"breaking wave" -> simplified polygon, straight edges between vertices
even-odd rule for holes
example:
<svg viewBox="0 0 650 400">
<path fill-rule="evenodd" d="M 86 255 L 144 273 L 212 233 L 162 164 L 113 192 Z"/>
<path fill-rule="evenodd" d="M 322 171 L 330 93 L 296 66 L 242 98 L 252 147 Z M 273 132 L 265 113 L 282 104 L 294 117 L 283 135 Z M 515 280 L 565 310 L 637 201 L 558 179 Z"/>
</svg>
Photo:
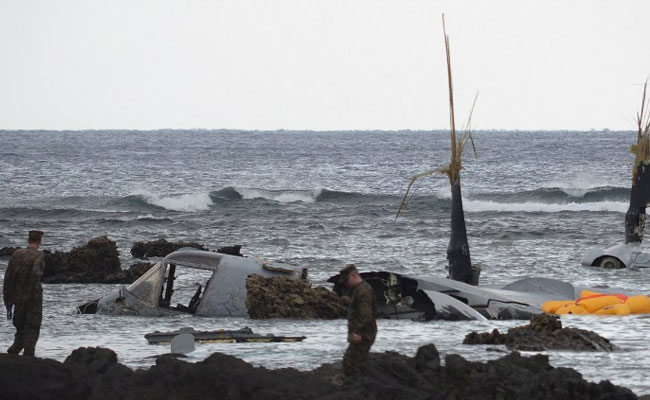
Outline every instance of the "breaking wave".
<svg viewBox="0 0 650 400">
<path fill-rule="evenodd" d="M 629 204 L 623 202 L 605 201 L 597 202 L 579 202 L 557 203 L 528 202 L 514 203 L 507 203 L 491 201 L 481 201 L 464 199 L 463 205 L 465 212 L 530 212 L 553 213 L 565 211 L 569 211 L 578 212 L 582 211 L 601 212 L 615 212 L 626 213 Z"/>
<path fill-rule="evenodd" d="M 185 194 L 163 195 L 156 194 L 145 191 L 138 191 L 126 197 L 134 203 L 142 202 L 148 205 L 152 205 L 161 208 L 174 211 L 192 212 L 208 210 L 213 203 L 208 193 Z"/>
<path fill-rule="evenodd" d="M 502 212 L 530 212 L 553 213 L 567 211 L 580 212 L 584 211 L 599 212 L 616 212 L 625 213 L 629 205 L 630 188 L 607 186 L 586 188 L 570 187 L 548 187 L 531 190 L 508 193 L 498 193 L 470 195 L 464 201 L 464 209 L 468 212 L 485 212 L 489 211 Z"/>
<path fill-rule="evenodd" d="M 511 203 L 524 202 L 536 202 L 554 204 L 602 202 L 629 202 L 630 188 L 615 187 L 605 186 L 606 187 L 582 188 L 566 188 L 554 187 L 508 193 L 499 193 L 481 194 L 474 196 L 476 199 L 487 200 L 495 200 L 501 202 Z"/>
<path fill-rule="evenodd" d="M 305 203 L 326 202 L 335 202 L 355 200 L 363 201 L 377 196 L 369 195 L 364 195 L 359 193 L 329 190 L 324 188 L 309 189 L 303 190 L 277 190 L 258 188 L 242 188 L 229 187 L 210 193 L 210 197 L 216 201 L 248 200 L 261 199 L 284 203 L 301 202 Z"/>
<path fill-rule="evenodd" d="M 257 201 L 261 200 L 285 204 L 298 203 L 308 204 L 319 203 L 332 203 L 355 205 L 378 205 L 398 207 L 402 199 L 402 194 L 366 194 L 355 192 L 338 191 L 321 188 L 298 190 L 291 189 L 283 190 L 255 188 L 226 187 L 216 191 L 201 193 L 171 194 L 158 194 L 143 190 L 133 192 L 126 196 L 108 201 L 98 201 L 116 212 L 115 207 L 122 210 L 126 208 L 131 211 L 152 212 L 163 210 L 186 212 L 199 212 L 236 202 Z M 505 212 L 536 212 L 551 213 L 565 211 L 626 212 L 629 202 L 629 189 L 618 187 L 599 187 L 586 190 L 572 192 L 565 188 L 555 187 L 516 192 L 464 193 L 464 207 L 466 212 L 484 212 L 488 211 Z M 78 217 L 80 210 L 74 210 L 67 207 L 63 209 L 0 208 L 0 216 L 13 217 L 24 214 L 37 215 L 48 218 L 61 217 Z M 450 196 L 448 191 L 443 190 L 432 194 L 417 195 L 411 201 L 410 208 L 423 207 L 443 211 L 448 209 Z M 103 208 L 99 203 L 95 208 Z"/>
<path fill-rule="evenodd" d="M 260 199 L 275 201 L 282 203 L 302 202 L 305 203 L 313 203 L 317 201 L 323 189 L 303 190 L 271 190 L 255 188 L 235 188 L 234 190 L 238 192 L 243 200 Z"/>
</svg>

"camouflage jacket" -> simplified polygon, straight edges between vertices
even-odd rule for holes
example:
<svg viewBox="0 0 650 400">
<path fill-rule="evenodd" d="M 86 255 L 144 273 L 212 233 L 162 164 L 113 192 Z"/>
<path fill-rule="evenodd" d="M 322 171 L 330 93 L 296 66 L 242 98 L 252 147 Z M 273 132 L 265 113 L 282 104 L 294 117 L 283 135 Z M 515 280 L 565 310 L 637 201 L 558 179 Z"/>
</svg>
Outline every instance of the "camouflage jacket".
<svg viewBox="0 0 650 400">
<path fill-rule="evenodd" d="M 350 303 L 350 307 L 348 315 L 348 340 L 353 333 L 361 335 L 364 340 L 374 341 L 377 332 L 377 328 L 375 319 L 376 311 L 376 302 L 373 289 L 366 281 L 361 281 L 363 282 L 353 289 Z"/>
<path fill-rule="evenodd" d="M 36 300 L 42 301 L 42 292 L 41 279 L 44 267 L 44 252 L 34 249 L 27 248 L 16 250 L 13 254 L 5 272 L 3 288 L 3 298 L 5 305 L 12 304 L 24 304 L 31 301 Z"/>
</svg>

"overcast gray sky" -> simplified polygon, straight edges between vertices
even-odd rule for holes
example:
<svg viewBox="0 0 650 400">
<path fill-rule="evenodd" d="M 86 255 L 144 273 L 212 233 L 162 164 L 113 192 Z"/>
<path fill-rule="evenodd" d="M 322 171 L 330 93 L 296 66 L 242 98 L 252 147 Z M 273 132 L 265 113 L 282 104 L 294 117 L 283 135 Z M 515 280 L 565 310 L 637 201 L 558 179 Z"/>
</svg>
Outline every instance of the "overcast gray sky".
<svg viewBox="0 0 650 400">
<path fill-rule="evenodd" d="M 61 1 L 0 0 L 0 129 L 120 129 L 194 128 L 346 130 L 351 129 L 443 129 L 448 127 L 447 85 L 441 15 L 444 11 L 451 42 L 458 120 L 465 120 L 476 91 L 480 93 L 473 119 L 474 129 L 634 129 L 633 119 L 640 103 L 643 82 L 650 74 L 650 0 L 476 1 L 356 0 L 210 0 L 161 0 Z"/>
</svg>

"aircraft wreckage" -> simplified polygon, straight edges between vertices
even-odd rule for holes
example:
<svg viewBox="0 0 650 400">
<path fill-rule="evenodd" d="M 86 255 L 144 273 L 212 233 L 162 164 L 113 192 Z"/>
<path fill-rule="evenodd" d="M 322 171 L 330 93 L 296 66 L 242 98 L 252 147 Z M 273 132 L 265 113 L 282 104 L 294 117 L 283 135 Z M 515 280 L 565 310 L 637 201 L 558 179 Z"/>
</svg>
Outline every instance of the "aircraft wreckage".
<svg viewBox="0 0 650 400">
<path fill-rule="evenodd" d="M 625 217 L 625 243 L 613 246 L 606 249 L 596 248 L 590 249 L 584 256 L 581 262 L 583 266 L 593 266 L 613 269 L 626 268 L 650 268 L 650 254 L 642 251 L 641 246 L 647 217 L 646 208 L 650 203 L 650 99 L 646 96 L 647 82 L 646 82 L 643 93 L 641 109 L 637 116 L 638 132 L 636 144 L 632 146 L 631 151 L 635 155 L 635 159 L 632 176 L 632 182 L 629 207 Z"/>
<path fill-rule="evenodd" d="M 78 313 L 89 314 L 107 314 L 157 316 L 187 313 L 202 316 L 247 316 L 246 301 L 246 280 L 249 275 L 255 274 L 265 277 L 284 276 L 296 279 L 306 278 L 307 270 L 285 264 L 273 263 L 259 259 L 199 250 L 192 248 L 183 248 L 168 255 L 152 267 L 130 286 L 121 288 L 117 292 L 79 306 Z"/>
<path fill-rule="evenodd" d="M 458 142 L 456 138 L 448 38 L 445 32 L 447 53 L 451 124 L 451 160 L 449 165 L 417 175 L 410 180 L 398 217 L 406 204 L 411 186 L 416 179 L 439 172 L 448 176 L 451 188 L 451 233 L 447 254 L 449 277 L 417 277 L 382 271 L 361 273 L 362 277 L 371 285 L 375 293 L 378 310 L 382 317 L 421 320 L 444 319 L 456 320 L 471 319 L 528 319 L 542 312 L 542 303 L 551 300 L 578 300 L 583 289 L 566 282 L 541 277 L 527 278 L 499 287 L 478 286 L 480 269 L 471 263 L 462 202 L 460 177 L 461 157 L 466 143 L 473 143 L 469 129 L 471 114 L 466 130 Z M 201 316 L 247 316 L 246 301 L 246 278 L 254 273 L 265 277 L 284 276 L 293 279 L 306 279 L 306 270 L 284 264 L 273 264 L 260 260 L 192 249 L 181 249 L 165 257 L 129 287 L 121 288 L 118 292 L 80 306 L 78 312 L 85 313 L 146 315 L 162 315 L 189 313 Z M 645 216 L 645 208 L 650 198 L 650 172 L 647 167 L 649 124 L 645 131 L 645 163 L 635 170 L 635 179 L 646 183 L 633 187 L 631 207 L 627 217 L 626 238 L 640 243 Z M 347 295 L 347 289 L 339 283 L 337 274 L 327 281 L 334 284 L 334 291 L 340 295 Z M 604 254 L 591 253 L 602 266 Z M 600 289 L 605 293 L 624 293 L 620 291 Z M 641 260 L 650 265 L 650 256 Z M 618 257 L 628 265 L 628 258 Z M 642 194 L 634 189 L 643 186 Z"/>
</svg>

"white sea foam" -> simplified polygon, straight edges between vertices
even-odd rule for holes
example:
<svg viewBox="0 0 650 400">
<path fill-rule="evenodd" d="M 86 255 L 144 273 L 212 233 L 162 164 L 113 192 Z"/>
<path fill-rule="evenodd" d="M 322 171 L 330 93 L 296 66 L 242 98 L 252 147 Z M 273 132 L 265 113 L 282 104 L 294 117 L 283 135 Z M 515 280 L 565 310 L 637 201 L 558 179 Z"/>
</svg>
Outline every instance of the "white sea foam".
<svg viewBox="0 0 650 400">
<path fill-rule="evenodd" d="M 577 203 L 568 203 L 564 204 L 552 203 L 554 204 L 535 202 L 509 203 L 505 203 L 489 201 L 479 201 L 463 199 L 463 207 L 466 212 L 488 212 L 492 211 L 501 212 L 537 212 L 552 213 L 564 211 L 572 211 L 615 212 L 626 213 L 629 204 L 624 202 L 605 201 L 599 202 Z"/>
<path fill-rule="evenodd" d="M 604 180 L 602 177 L 596 176 L 591 173 L 579 173 L 560 180 L 555 180 L 547 182 L 542 186 L 546 188 L 558 188 L 570 196 L 575 197 L 584 197 L 585 194 L 594 189 L 601 187 L 616 186 L 621 183 L 615 183 L 610 180 Z"/>
<path fill-rule="evenodd" d="M 239 192 L 243 199 L 247 200 L 260 198 L 285 203 L 298 202 L 311 203 L 315 202 L 322 192 L 321 188 L 309 190 L 272 190 L 253 188 L 235 188 L 236 191 Z"/>
<path fill-rule="evenodd" d="M 183 194 L 177 195 L 161 195 L 152 193 L 145 191 L 140 191 L 131 194 L 141 196 L 147 203 L 164 208 L 168 210 L 191 212 L 208 210 L 212 202 L 212 201 L 208 193 Z"/>
</svg>

